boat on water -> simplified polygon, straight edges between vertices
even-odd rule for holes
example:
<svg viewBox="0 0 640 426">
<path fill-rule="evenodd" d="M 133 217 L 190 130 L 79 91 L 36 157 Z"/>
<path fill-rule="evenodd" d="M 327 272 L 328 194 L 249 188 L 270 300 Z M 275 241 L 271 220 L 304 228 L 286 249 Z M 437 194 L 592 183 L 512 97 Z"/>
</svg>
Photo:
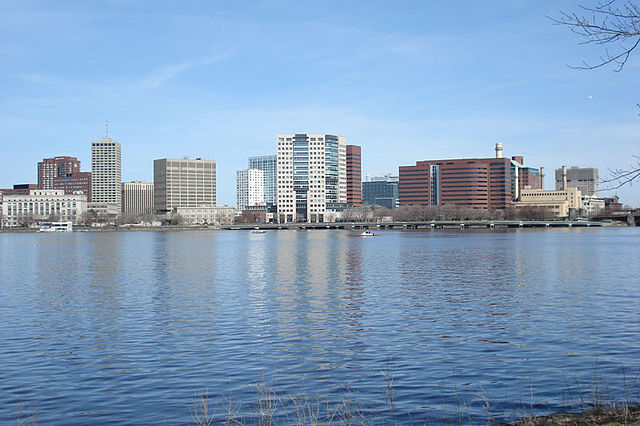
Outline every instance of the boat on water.
<svg viewBox="0 0 640 426">
<path fill-rule="evenodd" d="M 42 222 L 40 228 L 37 232 L 73 232 L 73 221 L 67 221 L 65 222 Z"/>
<path fill-rule="evenodd" d="M 358 234 L 353 234 L 353 236 L 358 237 L 367 237 L 380 236 L 380 234 L 375 234 L 368 230 L 364 230 L 362 233 Z"/>
<path fill-rule="evenodd" d="M 266 230 L 263 230 L 255 229 L 250 232 L 253 234 L 262 234 L 266 233 Z"/>
</svg>

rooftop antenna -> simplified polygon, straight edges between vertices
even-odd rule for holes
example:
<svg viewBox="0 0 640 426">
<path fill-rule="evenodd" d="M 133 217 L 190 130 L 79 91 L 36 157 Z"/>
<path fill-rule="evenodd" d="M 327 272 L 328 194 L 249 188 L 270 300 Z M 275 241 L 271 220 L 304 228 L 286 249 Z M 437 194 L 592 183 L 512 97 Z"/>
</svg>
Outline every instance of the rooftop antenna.
<svg viewBox="0 0 640 426">
<path fill-rule="evenodd" d="M 105 138 L 108 138 L 109 127 L 109 123 L 107 119 L 105 123 Z"/>
</svg>

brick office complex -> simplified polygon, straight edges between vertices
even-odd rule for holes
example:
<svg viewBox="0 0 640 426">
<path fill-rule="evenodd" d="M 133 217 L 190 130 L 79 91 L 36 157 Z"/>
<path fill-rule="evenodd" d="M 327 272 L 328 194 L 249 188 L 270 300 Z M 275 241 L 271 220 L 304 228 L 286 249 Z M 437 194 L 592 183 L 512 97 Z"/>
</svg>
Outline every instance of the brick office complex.
<svg viewBox="0 0 640 426">
<path fill-rule="evenodd" d="M 362 203 L 362 188 L 361 165 L 361 147 L 356 145 L 346 145 L 346 162 L 347 184 L 347 203 L 351 204 L 354 206 L 360 206 Z"/>
<path fill-rule="evenodd" d="M 486 209 L 503 209 L 509 207 L 519 196 L 520 191 L 524 188 L 541 188 L 540 170 L 525 165 L 521 156 L 515 156 L 510 159 L 502 157 L 502 144 L 496 144 L 496 158 L 457 159 L 425 161 L 416 162 L 416 166 L 400 166 L 399 171 L 399 205 L 450 205 L 464 207 Z"/>
<path fill-rule="evenodd" d="M 85 194 L 90 202 L 91 200 L 92 177 L 91 172 L 81 172 L 81 163 L 76 157 L 62 156 L 51 158 L 46 158 L 38 163 L 38 189 L 48 189 L 63 190 L 65 194 Z"/>
</svg>

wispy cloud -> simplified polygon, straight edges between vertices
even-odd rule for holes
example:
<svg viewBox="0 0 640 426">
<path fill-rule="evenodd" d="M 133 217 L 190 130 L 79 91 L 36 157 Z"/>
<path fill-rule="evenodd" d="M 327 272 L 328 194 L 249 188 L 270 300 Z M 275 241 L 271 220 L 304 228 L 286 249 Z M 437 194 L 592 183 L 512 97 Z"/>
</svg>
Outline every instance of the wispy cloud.
<svg viewBox="0 0 640 426">
<path fill-rule="evenodd" d="M 149 76 L 141 80 L 140 86 L 145 89 L 150 89 L 158 87 L 180 74 L 199 67 L 223 61 L 232 55 L 228 53 L 212 55 L 200 60 L 181 63 L 164 66 L 157 69 Z"/>
</svg>

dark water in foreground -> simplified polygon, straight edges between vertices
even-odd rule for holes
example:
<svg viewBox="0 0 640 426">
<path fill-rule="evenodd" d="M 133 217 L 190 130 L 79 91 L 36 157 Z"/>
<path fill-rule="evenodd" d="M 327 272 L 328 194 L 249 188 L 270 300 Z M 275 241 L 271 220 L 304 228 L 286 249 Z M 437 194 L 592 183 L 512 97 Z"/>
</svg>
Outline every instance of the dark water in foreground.
<svg viewBox="0 0 640 426">
<path fill-rule="evenodd" d="M 38 423 L 185 423 L 191 421 L 195 394 L 208 390 L 210 407 L 224 414 L 230 399 L 240 417 L 255 412 L 256 384 L 264 379 L 281 396 L 300 394 L 330 402 L 350 397 L 375 424 L 388 420 L 384 372 L 393 376 L 394 407 L 400 423 L 422 423 L 428 410 L 430 422 L 444 421 L 461 407 L 474 424 L 486 422 L 485 398 L 490 402 L 489 412 L 500 417 L 521 414 L 522 406 L 545 413 L 579 401 L 579 391 L 590 393 L 594 379 L 622 399 L 624 367 L 627 382 L 637 393 L 640 362 L 640 228 L 562 230 L 382 232 L 382 237 L 354 238 L 346 231 L 274 231 L 255 236 L 246 231 L 37 234 L 0 234 L 0 425 L 15 422 L 17 412 L 35 413 Z"/>
</svg>

